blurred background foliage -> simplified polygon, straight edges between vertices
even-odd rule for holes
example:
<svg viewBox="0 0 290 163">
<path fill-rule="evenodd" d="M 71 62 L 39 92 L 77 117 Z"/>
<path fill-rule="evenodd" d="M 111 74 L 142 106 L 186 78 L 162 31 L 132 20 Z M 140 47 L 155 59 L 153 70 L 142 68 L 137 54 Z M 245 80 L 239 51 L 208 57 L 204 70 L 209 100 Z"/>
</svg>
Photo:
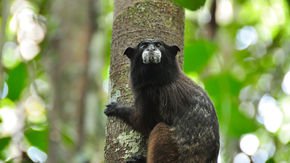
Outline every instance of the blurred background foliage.
<svg viewBox="0 0 290 163">
<path fill-rule="evenodd" d="M 36 162 L 43 162 L 54 154 L 50 149 L 57 149 L 58 155 L 63 162 L 103 162 L 104 131 L 105 119 L 102 113 L 108 98 L 108 78 L 111 32 L 113 17 L 113 0 L 68 1 L 80 5 L 86 3 L 93 8 L 93 13 L 89 20 L 92 25 L 89 42 L 86 46 L 82 40 L 77 40 L 75 45 L 68 44 L 67 48 L 72 48 L 76 45 L 88 50 L 90 55 L 77 54 L 79 58 L 88 57 L 88 62 L 84 62 L 88 79 L 85 83 L 89 85 L 84 92 L 76 92 L 68 94 L 72 99 L 86 97 L 79 110 L 72 108 L 73 104 L 64 92 L 76 89 L 69 83 L 83 77 L 73 68 L 78 59 L 70 64 L 63 63 L 72 56 L 66 53 L 64 60 L 59 61 L 60 51 L 55 50 L 59 44 L 67 40 L 61 37 L 71 37 L 62 33 L 59 28 L 63 26 L 69 29 L 74 28 L 71 24 L 66 24 L 60 18 L 65 12 L 54 12 L 56 8 L 66 11 L 70 4 L 59 4 L 55 1 L 41 0 L 1 0 L 1 12 L 0 23 L 1 27 L 0 48 L 1 55 L 0 82 L 0 162 L 30 159 Z M 255 162 L 259 163 L 266 162 L 287 163 L 290 159 L 290 31 L 289 0 L 227 0 L 207 1 L 203 7 L 194 11 L 189 11 L 200 7 L 205 1 L 196 1 L 196 5 L 189 1 L 175 0 L 178 4 L 186 8 L 184 54 L 184 70 L 192 79 L 205 88 L 215 105 L 220 125 L 221 137 L 221 148 L 219 162 L 231 162 L 240 163 Z M 72 70 L 72 75 L 68 77 L 64 72 L 56 82 L 53 73 L 60 67 L 54 67 L 54 61 Z M 60 92 L 62 101 L 67 101 L 65 107 L 57 111 L 54 107 L 55 98 Z M 79 17 L 68 17 L 67 22 L 73 22 L 83 18 L 84 14 L 79 13 Z M 66 87 L 60 90 L 58 83 L 64 79 Z M 81 29 L 76 28 L 75 33 Z M 82 10 L 74 10 L 80 13 Z"/>
</svg>

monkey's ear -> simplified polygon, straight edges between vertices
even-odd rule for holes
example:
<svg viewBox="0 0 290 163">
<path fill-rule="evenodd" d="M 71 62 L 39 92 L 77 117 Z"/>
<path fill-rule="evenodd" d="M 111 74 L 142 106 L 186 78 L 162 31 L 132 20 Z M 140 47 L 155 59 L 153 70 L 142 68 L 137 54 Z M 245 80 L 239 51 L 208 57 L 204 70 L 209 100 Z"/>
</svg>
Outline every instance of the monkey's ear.
<svg viewBox="0 0 290 163">
<path fill-rule="evenodd" d="M 180 50 L 180 48 L 178 46 L 174 45 L 172 46 L 170 46 L 170 50 L 174 55 L 178 55 L 177 54 Z"/>
<path fill-rule="evenodd" d="M 125 55 L 130 59 L 134 56 L 135 50 L 134 48 L 130 47 L 129 47 L 125 50 L 124 55 Z"/>
</svg>

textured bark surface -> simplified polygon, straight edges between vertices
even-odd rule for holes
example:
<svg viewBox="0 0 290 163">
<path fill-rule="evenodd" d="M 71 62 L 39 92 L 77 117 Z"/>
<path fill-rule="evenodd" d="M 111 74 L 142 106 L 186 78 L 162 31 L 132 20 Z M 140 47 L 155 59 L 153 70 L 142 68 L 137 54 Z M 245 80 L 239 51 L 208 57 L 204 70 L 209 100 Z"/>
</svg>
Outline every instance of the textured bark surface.
<svg viewBox="0 0 290 163">
<path fill-rule="evenodd" d="M 182 60 L 183 44 L 184 20 L 184 12 L 182 8 L 176 6 L 169 0 L 115 0 L 114 6 L 115 6 L 114 14 L 113 31 L 111 51 L 110 83 L 111 100 L 127 105 L 132 105 L 132 101 L 133 101 L 128 79 L 129 75 L 129 61 L 123 54 L 126 48 L 130 46 L 133 47 L 142 40 L 151 38 L 155 39 L 159 39 L 170 45 L 176 45 L 180 47 L 181 51 L 180 56 L 180 60 Z M 136 153 L 144 153 L 144 140 L 136 133 L 131 131 L 130 128 L 120 121 L 114 118 L 108 118 L 106 134 L 105 159 L 107 163 L 124 162 L 125 159 Z"/>
</svg>

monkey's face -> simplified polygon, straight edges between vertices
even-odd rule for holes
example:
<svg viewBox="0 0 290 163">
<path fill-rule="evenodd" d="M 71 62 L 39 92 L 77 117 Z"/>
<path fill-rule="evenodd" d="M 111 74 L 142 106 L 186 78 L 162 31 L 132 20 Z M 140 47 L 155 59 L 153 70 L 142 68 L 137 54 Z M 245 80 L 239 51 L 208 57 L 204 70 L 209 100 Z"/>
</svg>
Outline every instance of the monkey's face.
<svg viewBox="0 0 290 163">
<path fill-rule="evenodd" d="M 138 45 L 140 49 L 143 49 L 142 56 L 142 62 L 145 64 L 154 63 L 152 64 L 157 64 L 161 62 L 161 56 L 162 58 L 161 52 L 159 48 L 163 48 L 160 42 L 155 42 L 143 41 Z"/>
<path fill-rule="evenodd" d="M 147 65 L 157 64 L 164 63 L 168 61 L 170 61 L 175 60 L 175 56 L 179 50 L 180 49 L 176 46 L 169 46 L 164 43 L 164 42 L 151 39 L 149 40 L 145 40 L 140 42 L 135 48 L 130 48 L 132 47 L 127 48 L 124 54 L 131 60 L 131 62 L 137 63 L 138 62 Z"/>
<path fill-rule="evenodd" d="M 167 83 L 177 78 L 180 70 L 176 59 L 176 55 L 179 50 L 178 46 L 170 46 L 161 41 L 153 40 L 146 40 L 139 43 L 136 47 L 132 48 L 133 47 L 128 47 L 124 53 L 130 60 L 130 76 L 133 87 L 138 87 L 148 85 L 155 85 Z"/>
</svg>

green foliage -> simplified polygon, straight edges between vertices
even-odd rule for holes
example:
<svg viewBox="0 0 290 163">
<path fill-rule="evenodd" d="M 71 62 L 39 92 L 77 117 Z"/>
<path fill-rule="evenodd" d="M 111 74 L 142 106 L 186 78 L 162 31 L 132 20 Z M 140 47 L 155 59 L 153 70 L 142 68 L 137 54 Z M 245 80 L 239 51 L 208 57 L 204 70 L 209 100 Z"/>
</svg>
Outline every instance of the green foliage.
<svg viewBox="0 0 290 163">
<path fill-rule="evenodd" d="M 207 65 L 209 61 L 213 55 L 216 49 L 216 45 L 212 42 L 205 40 L 196 40 L 198 41 L 194 41 L 187 43 L 189 44 L 185 44 L 184 51 L 184 71 L 189 73 L 190 72 L 201 72 Z"/>
<path fill-rule="evenodd" d="M 3 66 L 9 69 L 12 69 L 16 67 L 21 61 L 20 57 L 18 56 L 16 50 L 17 52 L 17 45 L 14 43 L 13 43 L 9 42 L 11 43 L 6 43 L 4 47 L 3 48 L 3 55 L 2 60 L 3 58 L 2 62 Z"/>
<path fill-rule="evenodd" d="M 4 160 L 5 158 L 5 153 L 4 153 L 6 148 L 9 144 L 11 140 L 11 137 L 3 137 L 1 138 L 0 136 L 0 160 Z M 1 120 L 0 122 L 1 124 Z"/>
<path fill-rule="evenodd" d="M 269 153 L 266 163 L 285 162 L 290 161 L 290 137 L 288 141 L 290 116 L 285 103 L 290 97 L 282 90 L 281 84 L 285 75 L 290 69 L 290 43 L 290 23 L 289 8 L 290 0 L 258 0 L 216 1 L 221 7 L 223 2 L 229 2 L 233 10 L 231 14 L 229 8 L 222 8 L 222 11 L 216 12 L 217 27 L 212 29 L 206 20 L 211 18 L 203 15 L 199 9 L 205 4 L 205 0 L 172 0 L 178 5 L 192 11 L 186 10 L 184 52 L 184 71 L 204 87 L 213 101 L 217 112 L 222 136 L 221 162 L 231 162 L 237 153 L 243 152 L 239 145 L 241 138 L 246 134 L 255 134 L 260 142 L 259 149 L 273 142 L 275 150 L 273 154 Z M 2 71 L 0 76 L 8 87 L 8 94 L 5 98 L 0 100 L 0 129 L 7 117 L 7 108 L 14 116 L 20 109 L 23 120 L 16 123 L 23 123 L 23 129 L 15 132 L 23 132 L 24 138 L 19 146 L 27 148 L 32 145 L 47 153 L 49 144 L 49 125 L 45 115 L 41 122 L 30 122 L 29 114 L 37 113 L 43 116 L 48 112 L 46 106 L 52 105 L 49 99 L 49 95 L 41 95 L 43 83 L 51 83 L 50 78 L 43 78 L 44 82 L 36 83 L 31 76 L 49 76 L 45 70 L 42 61 L 50 62 L 46 59 L 57 55 L 44 55 L 49 46 L 47 41 L 41 48 L 40 55 L 28 61 L 24 61 L 19 55 L 19 44 L 16 31 L 13 27 L 12 15 L 7 19 L 5 38 L 3 45 L 3 53 L 1 60 Z M 111 28 L 112 20 L 113 1 L 99 1 L 97 14 L 99 18 L 97 25 L 96 37 L 90 50 L 97 51 L 97 60 L 103 60 L 103 64 L 96 68 L 98 72 L 89 71 L 94 79 L 96 73 L 101 73 L 102 79 L 96 79 L 97 89 L 101 88 L 108 79 L 109 59 L 112 32 Z M 274 98 L 283 116 L 280 128 L 274 132 L 268 131 L 261 119 L 259 108 L 260 99 L 266 94 Z M 44 14 L 48 18 L 47 27 L 48 32 L 47 36 L 48 40 L 58 33 L 58 22 L 53 20 L 46 5 L 51 3 L 47 0 L 37 0 L 32 3 L 33 11 Z M 254 29 L 257 35 L 257 39 L 244 49 L 237 50 L 237 36 L 240 30 L 247 26 Z M 10 157 L 9 148 L 13 146 L 12 139 L 15 135 L 11 133 L 2 134 L 2 129 L 0 132 L 0 160 L 5 160 Z M 65 124 L 62 131 L 60 131 L 61 146 L 74 147 L 75 143 L 75 137 L 74 132 L 75 124 Z M 27 106 L 27 100 L 32 94 L 45 98 L 31 104 Z M 97 122 L 99 126 L 88 126 L 94 128 L 103 129 L 104 119 L 98 112 Z M 224 24 L 219 21 L 226 15 L 218 14 L 223 11 L 228 11 L 223 13 L 231 15 L 233 19 Z M 102 92 L 97 95 L 97 102 L 99 106 L 103 105 L 106 93 Z M 214 38 L 210 38 L 205 34 L 210 30 L 214 30 L 215 34 Z M 97 138 L 85 140 L 91 142 L 95 141 L 99 143 L 104 142 Z M 91 145 L 91 153 L 95 153 L 96 148 L 104 149 Z M 94 136 L 104 135 L 102 133 L 97 133 L 91 129 Z M 244 88 L 248 88 L 246 95 L 242 95 Z M 34 63 L 35 70 L 28 69 Z M 34 90 L 31 85 L 37 86 L 38 90 Z M 4 18 L 0 17 L 1 26 Z M 42 101 L 46 101 L 44 105 L 40 105 Z M 91 101 L 91 95 L 87 101 Z M 42 108 L 41 113 L 37 109 Z M 57 40 L 53 43 L 58 44 Z"/>
<path fill-rule="evenodd" d="M 8 76 L 7 85 L 8 83 L 9 90 L 8 94 L 8 98 L 14 101 L 14 100 L 18 100 L 20 97 L 21 93 L 23 90 L 27 85 L 28 76 L 27 71 L 25 64 L 21 63 L 23 64 L 20 64 L 16 67 L 14 69 L 10 70 L 7 72 Z"/>
<path fill-rule="evenodd" d="M 233 2 L 235 19 L 226 25 L 219 23 L 219 19 L 216 19 L 218 26 L 213 42 L 202 32 L 213 29 L 208 25 L 193 23 L 200 19 L 198 13 L 193 13 L 186 19 L 185 32 L 184 63 L 184 69 L 187 74 L 198 74 L 196 80 L 198 83 L 202 82 L 204 87 L 213 101 L 217 112 L 221 131 L 223 147 L 221 150 L 223 154 L 221 158 L 222 162 L 231 162 L 238 152 L 244 153 L 239 144 L 244 135 L 249 134 L 255 135 L 259 141 L 259 145 L 257 150 L 264 150 L 268 152 L 264 161 L 271 162 L 278 162 L 289 161 L 289 146 L 290 138 L 284 134 L 289 134 L 284 127 L 289 125 L 289 116 L 282 110 L 290 107 L 284 103 L 289 100 L 287 95 L 281 88 L 281 84 L 285 75 L 290 69 L 289 65 L 290 61 L 289 52 L 289 32 L 288 24 L 290 20 L 289 15 L 289 6 L 284 5 L 284 1 L 276 0 L 265 1 L 259 0 L 254 3 L 249 0 L 245 1 L 237 1 Z M 282 114 L 283 120 L 279 129 L 272 131 L 267 127 L 267 125 L 279 122 L 279 116 L 272 118 L 270 123 L 265 122 L 266 120 L 262 112 L 268 109 L 267 106 L 260 106 L 261 100 L 265 95 L 270 96 L 274 102 L 272 107 L 277 106 L 277 112 Z M 244 49 L 237 49 L 238 39 L 242 39 L 246 42 L 253 34 L 245 34 L 243 39 L 237 36 L 240 31 L 247 29 L 243 27 L 251 27 L 257 36 L 256 40 Z M 269 142 L 274 142 L 274 147 L 264 147 L 269 145 Z M 271 112 L 269 116 L 272 117 L 277 113 Z M 259 157 L 257 161 L 263 161 Z M 254 156 L 247 156 L 249 159 Z M 274 153 L 270 152 L 275 149 Z"/>
<path fill-rule="evenodd" d="M 72 138 L 70 133 L 67 131 L 62 131 L 61 133 L 61 137 L 63 141 L 63 143 L 71 147 L 73 147 L 74 142 L 73 138 Z"/>
<path fill-rule="evenodd" d="M 228 132 L 229 136 L 237 138 L 241 135 L 246 133 L 255 131 L 257 128 L 255 122 L 244 115 L 240 112 L 238 107 L 239 105 L 239 93 L 242 87 L 242 83 L 233 77 L 228 73 L 223 73 L 218 75 L 212 76 L 204 80 L 205 88 L 213 100 L 217 111 L 219 121 L 221 125 L 221 129 Z M 228 125 L 222 125 L 226 123 Z M 236 127 L 238 126 L 244 126 L 242 127 Z"/>
<path fill-rule="evenodd" d="M 37 130 L 32 128 L 27 129 L 24 134 L 26 139 L 27 139 L 30 144 L 31 145 L 36 147 L 42 150 L 43 151 L 47 151 L 48 149 L 48 141 L 49 143 L 48 134 L 48 128 L 46 127 L 38 129 Z"/>
<path fill-rule="evenodd" d="M 15 108 L 15 105 L 13 101 L 7 98 L 3 98 L 5 99 L 1 99 L 0 102 L 0 108 L 8 107 L 9 108 Z"/>
<path fill-rule="evenodd" d="M 286 144 L 288 145 L 280 146 L 278 151 L 277 152 L 276 156 L 274 160 L 276 161 L 274 162 L 282 162 L 286 160 L 290 161 L 288 160 L 290 160 L 290 154 L 289 156 L 290 150 L 290 144 Z"/>
<path fill-rule="evenodd" d="M 204 5 L 206 1 L 207 0 L 173 0 L 175 3 L 187 9 L 192 10 L 193 10 L 193 11 L 198 9 Z"/>
</svg>

